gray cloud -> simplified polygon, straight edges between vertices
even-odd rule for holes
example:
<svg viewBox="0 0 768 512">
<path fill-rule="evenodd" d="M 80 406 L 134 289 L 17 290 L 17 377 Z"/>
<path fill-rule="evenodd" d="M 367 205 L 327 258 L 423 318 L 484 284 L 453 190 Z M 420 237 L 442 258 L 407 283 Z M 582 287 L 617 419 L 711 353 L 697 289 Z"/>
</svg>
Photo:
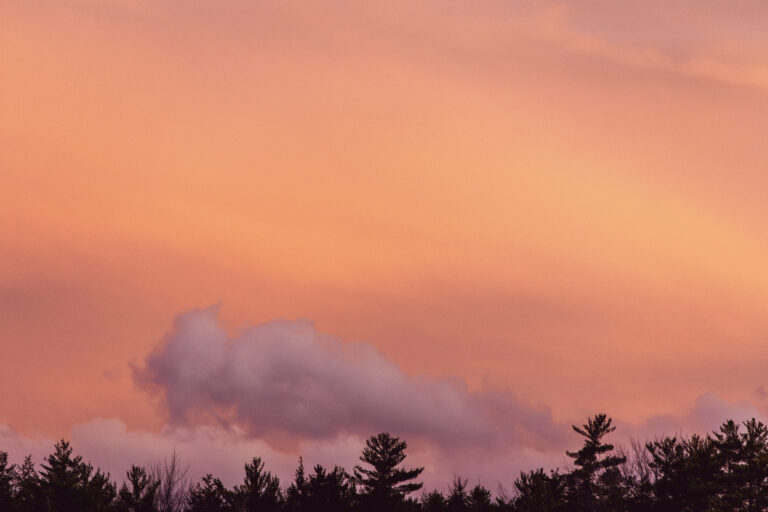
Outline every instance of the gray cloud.
<svg viewBox="0 0 768 512">
<path fill-rule="evenodd" d="M 650 417 L 639 425 L 623 424 L 619 423 L 625 437 L 633 437 L 639 439 L 652 439 L 659 436 L 680 434 L 689 435 L 693 433 L 704 434 L 717 430 L 724 421 L 731 420 L 741 423 L 752 418 L 768 423 L 768 419 L 762 410 L 756 405 L 746 401 L 733 402 L 724 399 L 715 393 L 706 393 L 697 397 L 692 406 L 687 410 L 675 415 L 658 415 Z"/>
<path fill-rule="evenodd" d="M 317 332 L 309 322 L 278 321 L 256 326 L 230 339 L 217 321 L 215 308 L 191 312 L 177 317 L 171 331 L 146 359 L 144 367 L 135 371 L 136 379 L 162 396 L 172 424 L 189 425 L 213 423 L 234 425 L 255 437 L 302 440 L 330 439 L 343 434 L 366 435 L 385 430 L 408 437 L 435 443 L 444 447 L 494 449 L 503 446 L 524 446 L 542 448 L 560 445 L 567 429 L 554 423 L 548 409 L 534 407 L 524 403 L 508 391 L 487 389 L 472 391 L 459 378 L 439 379 L 407 375 L 393 362 L 366 343 L 345 343 Z"/>
</svg>

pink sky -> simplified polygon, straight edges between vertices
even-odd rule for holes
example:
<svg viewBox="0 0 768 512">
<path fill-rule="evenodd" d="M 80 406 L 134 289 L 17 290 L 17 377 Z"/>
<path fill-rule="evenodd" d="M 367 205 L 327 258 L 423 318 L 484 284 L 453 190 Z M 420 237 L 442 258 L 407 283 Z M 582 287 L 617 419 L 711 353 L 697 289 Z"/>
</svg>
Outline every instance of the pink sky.
<svg viewBox="0 0 768 512">
<path fill-rule="evenodd" d="M 414 437 L 414 454 L 433 466 L 430 478 L 562 462 L 562 444 L 575 443 L 566 426 L 600 410 L 611 414 L 630 432 L 714 426 L 726 414 L 766 414 L 768 314 L 768 151 L 768 6 L 758 0 L 516 2 L 354 1 L 6 0 L 0 6 L 0 423 L 18 451 L 43 450 L 57 437 L 80 438 L 96 463 L 117 465 L 180 444 L 205 443 L 222 472 L 234 471 L 226 442 L 269 453 L 288 470 L 302 451 L 329 463 L 353 460 L 368 429 L 398 428 Z M 328 420 L 324 430 L 300 429 L 287 408 L 232 416 L 221 412 L 245 400 L 268 406 L 272 381 L 231 380 L 227 393 L 211 391 L 219 379 L 173 380 L 192 340 L 210 348 L 223 335 L 224 345 L 256 351 L 245 376 L 265 368 L 285 368 L 288 380 L 313 372 L 307 353 L 347 376 L 339 386 L 324 371 L 314 374 L 325 393 L 313 413 Z M 374 394 L 383 381 L 436 406 L 429 414 L 390 425 L 392 415 L 358 414 L 364 403 L 342 391 L 360 386 Z M 250 341 L 248 327 L 309 329 L 299 352 L 260 352 L 283 338 Z M 209 314 L 210 331 L 179 338 L 182 356 L 167 353 L 180 319 Z M 434 439 L 454 440 L 461 433 L 466 457 L 450 459 Z M 480 423 L 439 430 L 467 411 L 476 412 Z M 229 372 L 230 349 L 209 372 Z M 488 459 L 489 438 L 500 447 L 504 459 Z M 163 372 L 147 376 L 152 353 Z M 564 437 L 532 435 L 538 425 Z M 192 408 L 170 399 L 173 392 L 189 398 Z M 104 451 L 121 438 L 121 455 Z M 219 304 L 218 312 L 184 315 Z"/>
</svg>

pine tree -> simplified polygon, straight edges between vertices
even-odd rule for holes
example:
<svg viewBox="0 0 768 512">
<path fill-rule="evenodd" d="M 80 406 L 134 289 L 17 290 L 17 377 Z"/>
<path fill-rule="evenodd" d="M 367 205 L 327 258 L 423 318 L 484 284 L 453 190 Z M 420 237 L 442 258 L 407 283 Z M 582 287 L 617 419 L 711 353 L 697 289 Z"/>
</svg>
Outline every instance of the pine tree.
<svg viewBox="0 0 768 512">
<path fill-rule="evenodd" d="M 569 476 L 568 495 L 571 507 L 576 511 L 600 512 L 618 509 L 620 505 L 615 502 L 621 499 L 620 490 L 621 475 L 618 466 L 625 462 L 625 456 L 612 455 L 614 445 L 603 443 L 604 437 L 616 429 L 612 425 L 612 420 L 604 414 L 597 414 L 581 427 L 572 426 L 573 430 L 585 438 L 583 447 L 577 452 L 565 452 L 569 457 L 573 458 L 576 468 Z"/>
<path fill-rule="evenodd" d="M 197 483 L 190 491 L 187 504 L 186 512 L 228 512 L 230 508 L 227 502 L 228 493 L 219 479 L 215 478 L 210 474 L 208 474 L 202 478 L 202 483 Z"/>
<path fill-rule="evenodd" d="M 156 504 L 158 491 L 161 482 L 151 477 L 143 467 L 133 465 L 126 475 L 127 482 L 122 485 L 118 494 L 117 508 L 119 512 L 157 512 Z"/>
<path fill-rule="evenodd" d="M 15 505 L 15 512 L 34 512 L 43 508 L 40 487 L 40 480 L 31 457 L 28 454 L 20 467 L 16 468 L 14 479 Z"/>
<path fill-rule="evenodd" d="M 109 508 L 113 502 L 116 494 L 115 485 L 109 481 L 109 475 L 103 473 L 99 470 L 84 462 L 80 456 L 72 456 L 73 450 L 67 441 L 61 440 L 56 444 L 54 453 L 48 456 L 40 474 L 40 486 L 41 496 L 48 511 L 55 512 L 100 512 Z"/>
<path fill-rule="evenodd" d="M 301 512 L 306 509 L 307 489 L 307 482 L 303 462 L 303 458 L 300 457 L 298 466 L 295 474 L 294 481 L 288 488 L 286 492 L 285 503 L 286 512 Z"/>
<path fill-rule="evenodd" d="M 343 512 L 350 509 L 353 497 L 352 489 L 349 483 L 349 476 L 341 467 L 335 466 L 332 471 L 327 471 L 320 465 L 316 465 L 312 474 L 307 482 L 306 512 Z"/>
<path fill-rule="evenodd" d="M 534 471 L 521 472 L 520 477 L 514 482 L 516 495 L 513 501 L 516 512 L 553 512 L 562 510 L 565 500 L 564 477 L 555 471 L 548 476 L 541 468 Z"/>
<path fill-rule="evenodd" d="M 447 500 L 448 510 L 450 512 L 468 512 L 469 508 L 469 498 L 467 494 L 467 486 L 468 480 L 463 478 L 459 475 L 454 475 L 451 491 L 448 496 Z"/>
<path fill-rule="evenodd" d="M 447 509 L 447 502 L 444 496 L 438 490 L 434 490 L 425 494 L 421 498 L 422 512 L 445 512 Z"/>
<path fill-rule="evenodd" d="M 282 497 L 279 479 L 270 472 L 265 470 L 265 464 L 260 457 L 254 457 L 252 462 L 245 465 L 245 478 L 243 484 L 235 488 L 232 501 L 234 508 L 248 512 L 278 512 L 282 504 Z"/>
<path fill-rule="evenodd" d="M 754 512 L 768 510 L 768 428 L 762 423 L 754 419 L 744 422 L 745 432 L 741 435 L 744 467 L 743 477 L 745 502 L 744 507 L 745 512 Z"/>
<path fill-rule="evenodd" d="M 720 469 L 717 480 L 717 485 L 722 492 L 718 494 L 718 508 L 724 510 L 743 510 L 745 484 L 744 480 L 745 474 L 745 467 L 743 461 L 744 455 L 741 436 L 739 430 L 739 425 L 731 419 L 722 424 L 719 430 L 714 432 L 712 441 Z"/>
<path fill-rule="evenodd" d="M 14 496 L 13 487 L 16 470 L 15 465 L 9 465 L 7 452 L 0 451 L 0 510 L 4 510 L 11 511 L 14 504 Z"/>
<path fill-rule="evenodd" d="M 720 469 L 714 444 L 709 436 L 703 437 L 694 434 L 690 438 L 680 440 L 668 437 L 646 444 L 652 459 L 650 464 L 656 478 L 651 486 L 655 510 L 660 512 L 701 511 L 713 510 L 716 505 L 717 498 L 720 493 L 718 476 Z"/>
<path fill-rule="evenodd" d="M 490 512 L 493 508 L 490 491 L 484 487 L 478 484 L 469 493 L 468 504 L 470 512 Z"/>
<path fill-rule="evenodd" d="M 424 468 L 406 469 L 398 466 L 406 459 L 405 451 L 407 447 L 407 443 L 387 433 L 381 433 L 368 439 L 360 460 L 372 467 L 366 468 L 359 465 L 355 465 L 353 481 L 362 491 L 361 499 L 367 510 L 374 511 L 390 511 L 402 508 L 406 495 L 421 488 L 423 484 L 413 481 L 421 474 Z"/>
</svg>

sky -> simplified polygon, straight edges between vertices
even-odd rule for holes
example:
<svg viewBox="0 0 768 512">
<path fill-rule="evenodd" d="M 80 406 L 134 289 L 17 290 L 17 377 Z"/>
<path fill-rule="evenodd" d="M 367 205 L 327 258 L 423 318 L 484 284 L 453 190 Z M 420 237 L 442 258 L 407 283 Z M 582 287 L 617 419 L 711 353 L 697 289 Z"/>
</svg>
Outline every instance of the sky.
<svg viewBox="0 0 768 512">
<path fill-rule="evenodd" d="M 119 475 L 130 465 L 178 450 L 195 475 L 212 471 L 234 484 L 249 457 L 260 455 L 281 475 L 290 476 L 299 454 L 311 462 L 354 464 L 366 437 L 384 429 L 408 439 L 412 461 L 426 466 L 425 481 L 445 486 L 457 471 L 474 481 L 511 483 L 520 468 L 561 465 L 580 440 L 568 427 L 601 410 L 615 419 L 623 436 L 712 429 L 725 418 L 767 417 L 768 196 L 768 6 L 760 0 L 433 1 L 3 0 L 0 4 L 0 441 L 0 449 L 41 458 L 63 436 L 95 463 Z"/>
</svg>

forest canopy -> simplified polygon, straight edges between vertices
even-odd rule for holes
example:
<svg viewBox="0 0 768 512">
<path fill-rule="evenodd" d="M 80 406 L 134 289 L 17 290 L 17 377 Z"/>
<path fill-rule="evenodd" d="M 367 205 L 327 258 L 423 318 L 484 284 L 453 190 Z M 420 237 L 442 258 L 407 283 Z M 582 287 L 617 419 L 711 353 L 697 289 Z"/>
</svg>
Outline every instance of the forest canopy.
<svg viewBox="0 0 768 512">
<path fill-rule="evenodd" d="M 606 439 L 615 429 L 609 416 L 598 414 L 572 429 L 582 437 L 582 445 L 574 451 L 565 451 L 573 466 L 547 470 L 541 468 L 520 472 L 510 490 L 501 487 L 493 492 L 481 485 L 469 486 L 466 478 L 456 475 L 448 492 L 425 490 L 419 478 L 424 468 L 407 466 L 407 442 L 386 432 L 368 438 L 358 463 L 351 471 L 338 466 L 305 468 L 300 458 L 293 480 L 285 483 L 268 470 L 262 458 L 255 457 L 245 465 L 242 483 L 229 488 L 211 473 L 191 483 L 177 453 L 152 467 L 131 466 L 118 484 L 112 477 L 82 459 L 65 439 L 57 442 L 52 453 L 37 466 L 29 455 L 22 463 L 10 463 L 8 453 L 0 450 L 0 511 L 17 512 L 406 512 L 632 512 L 636 511 L 683 512 L 768 511 L 768 427 L 754 419 L 739 424 L 729 419 L 716 430 L 706 435 L 662 437 L 643 443 L 633 441 L 629 447 L 615 447 Z"/>
</svg>

